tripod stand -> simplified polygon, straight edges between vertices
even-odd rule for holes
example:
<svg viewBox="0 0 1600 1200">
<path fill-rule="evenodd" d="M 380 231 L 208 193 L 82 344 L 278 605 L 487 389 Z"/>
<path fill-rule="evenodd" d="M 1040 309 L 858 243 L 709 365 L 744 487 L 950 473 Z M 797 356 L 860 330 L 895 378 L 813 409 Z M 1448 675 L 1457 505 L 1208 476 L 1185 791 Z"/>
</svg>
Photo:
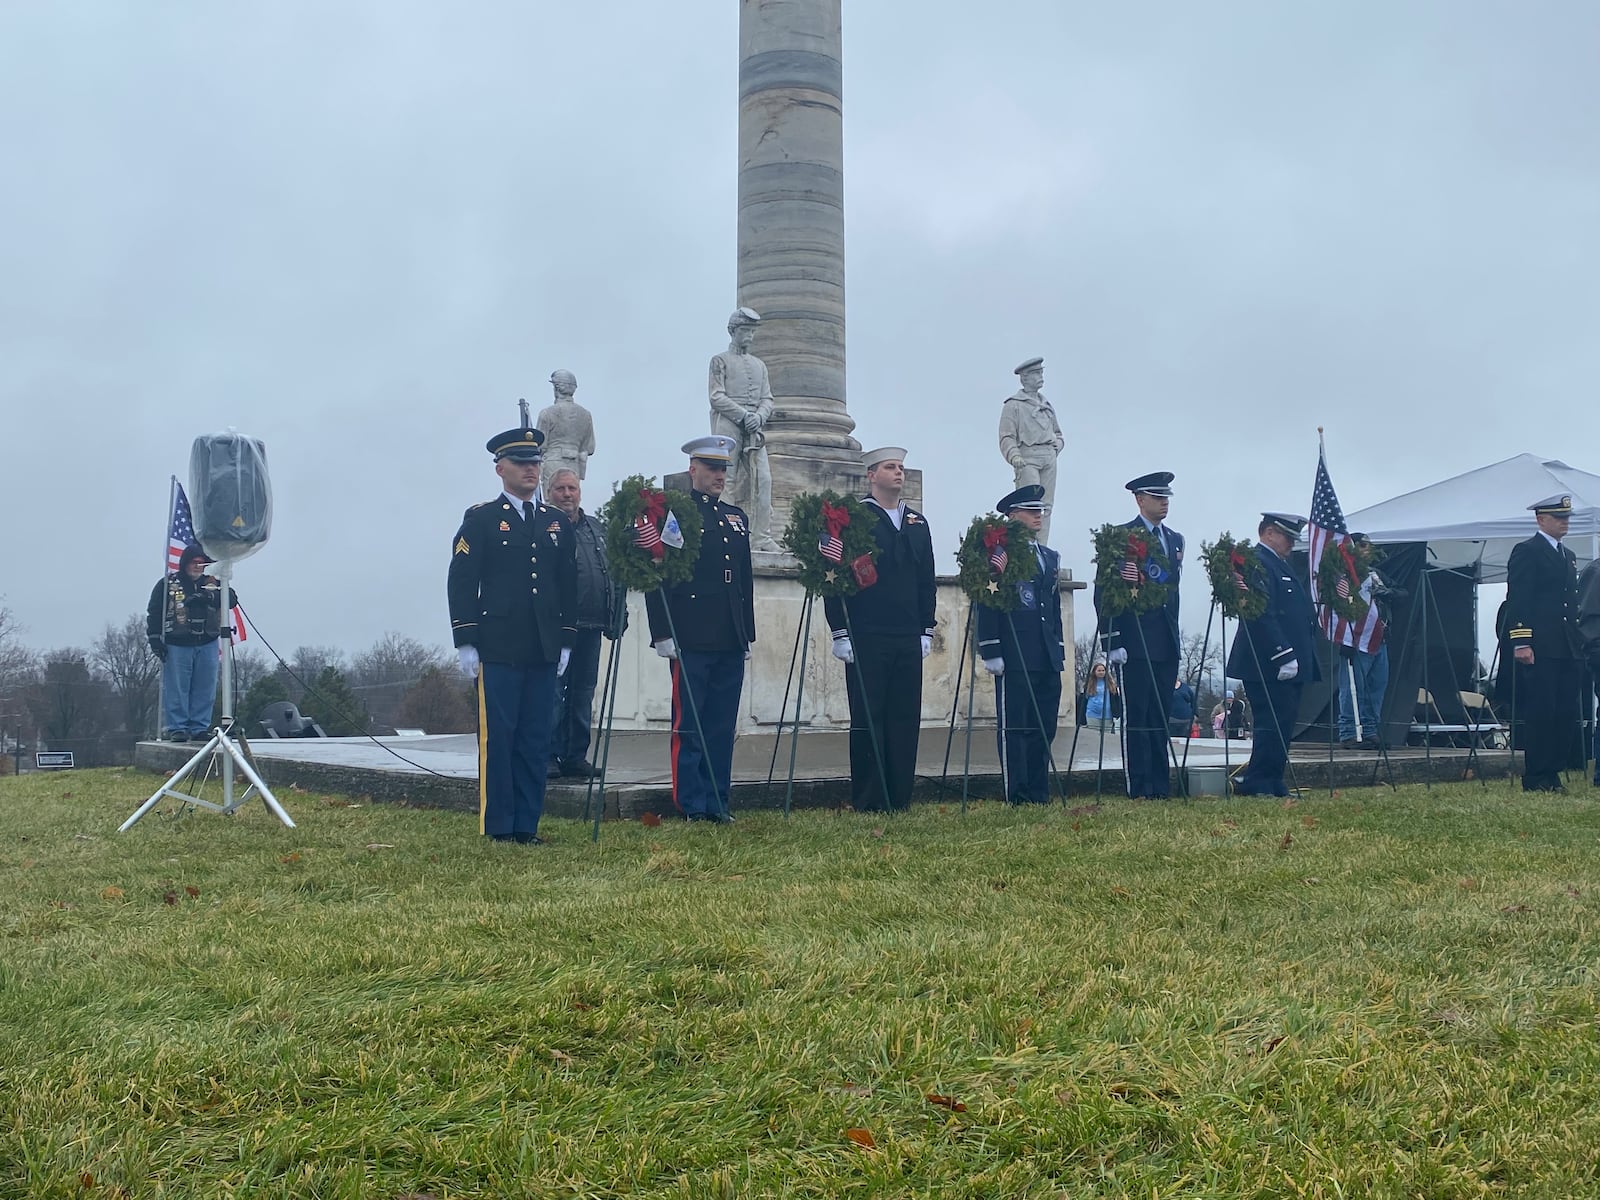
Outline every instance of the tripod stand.
<svg viewBox="0 0 1600 1200">
<path fill-rule="evenodd" d="M 219 604 L 223 611 L 222 636 L 228 639 L 224 646 L 219 680 L 222 710 L 218 724 L 210 739 L 117 829 L 124 833 L 166 796 L 172 796 L 196 807 L 229 815 L 243 806 L 253 794 L 258 794 L 271 812 L 289 829 L 296 826 L 241 750 L 234 736 L 231 645 L 233 632 L 231 609 L 229 603 L 232 563 L 224 561 L 219 568 Z M 209 766 L 214 760 L 221 765 L 222 799 L 221 804 L 179 790 L 180 784 L 194 776 L 202 764 Z M 248 780 L 249 786 L 235 798 L 235 767 Z"/>
</svg>

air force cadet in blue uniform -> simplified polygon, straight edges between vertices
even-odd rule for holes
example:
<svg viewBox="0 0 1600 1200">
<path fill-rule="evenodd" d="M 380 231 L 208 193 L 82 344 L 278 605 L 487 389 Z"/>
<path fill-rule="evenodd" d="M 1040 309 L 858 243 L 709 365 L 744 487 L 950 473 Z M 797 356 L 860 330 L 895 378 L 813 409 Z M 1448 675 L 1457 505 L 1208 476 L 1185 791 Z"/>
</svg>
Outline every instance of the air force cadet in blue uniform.
<svg viewBox="0 0 1600 1200">
<path fill-rule="evenodd" d="M 672 661 L 672 736 L 670 746 L 674 803 L 690 821 L 732 822 L 729 804 L 733 750 L 746 661 L 755 638 L 750 524 L 743 509 L 720 501 L 736 442 L 730 436 L 710 435 L 685 443 L 693 500 L 703 521 L 702 542 L 692 579 L 666 589 L 665 603 L 660 590 L 646 596 L 650 637 L 658 654 Z"/>
<path fill-rule="evenodd" d="M 557 676 L 565 671 L 575 637 L 576 587 L 573 531 L 561 510 L 533 501 L 539 484 L 544 435 L 537 429 L 519 428 L 497 435 L 486 443 L 504 487 L 500 496 L 467 509 L 454 542 L 448 577 L 448 599 L 453 635 L 463 673 L 478 683 L 480 832 L 496 840 L 539 844 L 537 832 L 545 795 Z"/>
<path fill-rule="evenodd" d="M 1142 613 L 1101 614 L 1099 619 L 1110 665 L 1122 667 L 1126 771 L 1129 796 L 1166 799 L 1170 793 L 1168 709 L 1176 681 L 1180 658 L 1179 591 L 1184 550 L 1183 535 L 1165 526 L 1174 474 L 1163 471 L 1140 476 L 1124 485 L 1133 494 L 1140 514 L 1123 527 L 1144 532 L 1151 548 L 1142 570 L 1148 581 L 1168 585 L 1167 597 L 1161 608 Z M 1098 613 L 1102 602 L 1097 588 L 1094 602 Z"/>
<path fill-rule="evenodd" d="M 1264 513 L 1258 528 L 1258 551 L 1268 603 L 1263 615 L 1252 621 L 1241 621 L 1226 663 L 1226 675 L 1244 681 L 1255 724 L 1250 761 L 1234 781 L 1235 794 L 1287 796 L 1285 774 L 1288 752 L 1304 686 L 1320 677 L 1315 651 L 1319 631 L 1308 589 L 1296 578 L 1288 560 L 1306 518 L 1284 513 Z"/>
<path fill-rule="evenodd" d="M 1032 578 L 1016 585 L 1015 607 L 1010 612 L 979 605 L 977 619 L 977 655 L 995 680 L 999 746 L 1006 797 L 1010 803 L 1049 803 L 1050 747 L 1058 722 L 1064 660 L 1064 638 L 1058 579 L 1059 553 L 1035 542 L 1036 569 Z M 1044 486 L 1036 484 L 1020 487 L 997 502 L 996 511 L 1038 534 L 1046 511 Z"/>
</svg>

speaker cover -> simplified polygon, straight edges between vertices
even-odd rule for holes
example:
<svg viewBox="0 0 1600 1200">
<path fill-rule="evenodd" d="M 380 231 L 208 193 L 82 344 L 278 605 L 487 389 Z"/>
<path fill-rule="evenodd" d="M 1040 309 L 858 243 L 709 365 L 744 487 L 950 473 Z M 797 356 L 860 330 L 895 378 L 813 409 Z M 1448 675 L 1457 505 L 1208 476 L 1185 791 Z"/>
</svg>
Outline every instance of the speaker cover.
<svg viewBox="0 0 1600 1200">
<path fill-rule="evenodd" d="M 271 492 L 264 442 L 231 431 L 197 437 L 192 446 L 190 468 L 190 495 L 196 535 L 207 554 L 218 561 L 233 562 L 249 556 L 268 540 L 271 527 Z"/>
</svg>

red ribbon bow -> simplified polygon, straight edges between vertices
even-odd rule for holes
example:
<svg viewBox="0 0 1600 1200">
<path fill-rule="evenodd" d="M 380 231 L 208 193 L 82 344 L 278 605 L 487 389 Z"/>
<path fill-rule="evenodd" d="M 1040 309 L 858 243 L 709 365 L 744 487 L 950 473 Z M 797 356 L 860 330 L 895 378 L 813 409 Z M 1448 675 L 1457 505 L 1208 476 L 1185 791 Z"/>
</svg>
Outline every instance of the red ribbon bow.
<svg viewBox="0 0 1600 1200">
<path fill-rule="evenodd" d="M 1148 544 L 1143 538 L 1133 534 L 1129 539 L 1128 544 L 1129 550 L 1135 558 L 1141 561 L 1147 557 L 1149 550 Z"/>
<path fill-rule="evenodd" d="M 1004 544 L 1007 540 L 1009 535 L 1005 528 L 997 526 L 991 526 L 983 531 L 983 544 L 986 551 L 992 551 L 998 545 Z"/>
<path fill-rule="evenodd" d="M 664 517 L 666 509 L 666 497 L 664 493 L 647 488 L 640 488 L 638 495 L 644 506 L 643 514 L 653 523 L 658 522 Z"/>
<path fill-rule="evenodd" d="M 1242 569 L 1245 565 L 1246 560 L 1244 554 L 1239 549 L 1234 549 L 1230 554 L 1230 564 L 1236 569 Z"/>
<path fill-rule="evenodd" d="M 826 526 L 828 536 L 832 538 L 839 538 L 841 533 L 849 524 L 850 520 L 848 508 L 843 505 L 836 506 L 824 500 L 821 514 Z"/>
</svg>

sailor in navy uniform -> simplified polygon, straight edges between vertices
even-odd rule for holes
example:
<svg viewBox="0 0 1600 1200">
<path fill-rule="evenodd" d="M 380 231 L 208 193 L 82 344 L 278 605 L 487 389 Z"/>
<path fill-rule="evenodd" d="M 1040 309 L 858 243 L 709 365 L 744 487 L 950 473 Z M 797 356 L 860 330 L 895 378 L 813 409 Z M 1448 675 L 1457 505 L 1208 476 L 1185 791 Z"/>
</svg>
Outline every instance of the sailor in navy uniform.
<svg viewBox="0 0 1600 1200">
<path fill-rule="evenodd" d="M 685 443 L 693 499 L 702 520 L 702 542 L 691 579 L 645 597 L 650 635 L 656 653 L 671 661 L 672 733 L 670 748 L 674 803 L 689 821 L 732 822 L 729 804 L 733 750 L 746 664 L 755 635 L 750 523 L 743 509 L 720 500 L 737 443 L 727 435 L 710 435 Z"/>
<path fill-rule="evenodd" d="M 1185 544 L 1182 535 L 1164 525 L 1170 504 L 1172 472 L 1161 471 L 1140 476 L 1124 485 L 1133 495 L 1140 514 L 1123 527 L 1143 532 L 1151 548 L 1141 570 L 1149 581 L 1166 585 L 1169 591 L 1161 608 L 1142 613 L 1128 612 L 1113 615 L 1102 613 L 1099 587 L 1094 599 L 1108 664 L 1122 667 L 1125 766 L 1129 796 L 1163 799 L 1170 795 L 1168 710 L 1176 681 L 1180 658 L 1179 591 Z M 1124 572 L 1139 571 L 1138 565 L 1125 565 Z"/>
<path fill-rule="evenodd" d="M 1569 526 L 1572 508 L 1570 495 L 1560 494 L 1531 505 L 1539 531 L 1513 548 L 1507 563 L 1507 593 L 1499 624 L 1504 641 L 1502 661 L 1511 660 L 1518 739 L 1524 750 L 1524 791 L 1566 791 L 1559 772 L 1570 767 L 1582 767 L 1584 760 L 1580 730 L 1580 690 L 1584 643 L 1578 625 L 1576 561 L 1573 551 L 1560 543 Z"/>
<path fill-rule="evenodd" d="M 566 516 L 558 509 L 533 500 L 539 484 L 544 436 L 538 429 L 518 428 L 494 436 L 486 445 L 505 488 L 498 497 L 467 509 L 453 544 L 447 591 L 453 637 L 463 673 L 478 684 L 480 832 L 496 840 L 539 844 L 538 829 L 545 795 L 557 677 L 565 671 L 575 638 L 576 586 L 573 532 Z"/>
<path fill-rule="evenodd" d="M 1016 585 L 1016 603 L 1010 612 L 979 605 L 977 619 L 977 654 L 986 670 L 995 677 L 998 738 L 1006 797 L 1010 803 L 1049 803 L 1050 744 L 1056 734 L 1061 694 L 1061 673 L 1064 668 L 1064 638 L 1058 578 L 1059 554 L 1049 547 L 1034 542 L 1036 569 L 1031 578 Z M 1038 533 L 1046 511 L 1044 486 L 1035 484 L 1018 488 L 997 502 L 996 511 Z"/>
<path fill-rule="evenodd" d="M 1234 781 L 1235 794 L 1287 796 L 1285 773 L 1291 740 L 1304 686 L 1317 680 L 1321 674 L 1315 652 L 1319 630 L 1308 590 L 1295 576 L 1289 562 L 1290 553 L 1307 519 L 1294 514 L 1264 513 L 1258 527 L 1258 554 L 1268 606 L 1257 619 L 1240 623 L 1225 666 L 1227 676 L 1243 680 L 1254 719 L 1254 730 L 1250 760 Z"/>
<path fill-rule="evenodd" d="M 849 741 L 853 807 L 859 811 L 908 809 L 914 780 L 921 718 L 922 661 L 930 651 L 935 627 L 935 576 L 931 535 L 925 515 L 902 503 L 905 449 L 884 446 L 862 455 L 869 488 L 862 500 L 877 517 L 872 531 L 879 551 L 874 561 L 852 565 L 861 589 L 848 598 L 826 597 L 824 610 L 833 636 L 833 654 L 844 662 L 851 724 Z"/>
</svg>

